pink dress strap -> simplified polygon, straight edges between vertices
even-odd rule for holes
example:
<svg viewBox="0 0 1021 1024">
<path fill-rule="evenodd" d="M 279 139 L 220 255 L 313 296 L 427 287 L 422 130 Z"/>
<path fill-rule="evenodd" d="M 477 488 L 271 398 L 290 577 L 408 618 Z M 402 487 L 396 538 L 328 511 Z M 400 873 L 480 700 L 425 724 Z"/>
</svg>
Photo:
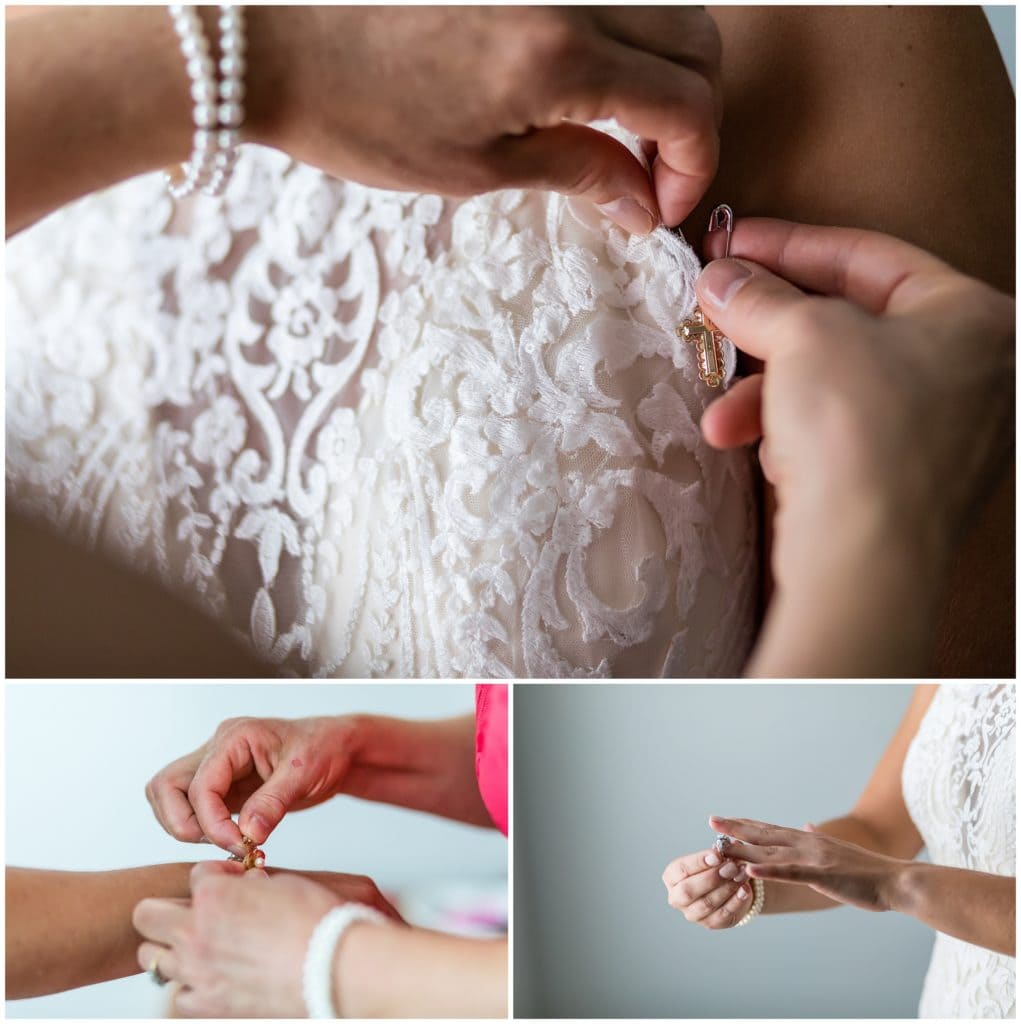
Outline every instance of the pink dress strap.
<svg viewBox="0 0 1021 1024">
<path fill-rule="evenodd" d="M 476 689 L 476 771 L 480 793 L 494 824 L 504 835 L 508 834 L 508 690 L 507 684 L 477 684 Z"/>
</svg>

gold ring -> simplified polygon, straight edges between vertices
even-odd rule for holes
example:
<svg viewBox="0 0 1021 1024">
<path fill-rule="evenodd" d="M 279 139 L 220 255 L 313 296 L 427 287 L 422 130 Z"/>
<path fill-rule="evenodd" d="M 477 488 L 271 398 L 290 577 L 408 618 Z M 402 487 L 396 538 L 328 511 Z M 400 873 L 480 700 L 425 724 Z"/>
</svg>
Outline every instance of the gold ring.
<svg viewBox="0 0 1021 1024">
<path fill-rule="evenodd" d="M 157 959 L 154 957 L 150 962 L 147 973 L 154 982 L 161 987 L 167 984 L 169 979 L 162 975 L 159 969 Z"/>
</svg>

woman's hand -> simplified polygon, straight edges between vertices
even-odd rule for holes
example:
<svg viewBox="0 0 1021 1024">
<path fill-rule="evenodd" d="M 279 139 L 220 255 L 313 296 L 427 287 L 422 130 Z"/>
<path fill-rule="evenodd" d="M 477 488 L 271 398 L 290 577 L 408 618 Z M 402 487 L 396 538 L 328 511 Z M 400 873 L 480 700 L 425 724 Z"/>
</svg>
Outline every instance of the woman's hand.
<svg viewBox="0 0 1021 1024">
<path fill-rule="evenodd" d="M 751 886 L 747 882 L 748 875 L 742 865 L 723 859 L 713 850 L 706 850 L 678 858 L 670 863 L 664 871 L 662 878 L 667 890 L 669 904 L 684 915 L 687 920 L 712 930 L 730 928 L 738 923 L 750 907 Z"/>
<path fill-rule="evenodd" d="M 926 669 L 936 594 L 968 521 L 1008 466 L 1013 445 L 1015 304 L 1009 297 L 957 272 L 929 254 L 888 236 L 850 229 L 812 227 L 771 220 L 738 220 L 730 249 L 735 258 L 711 262 L 698 280 L 698 295 L 708 317 L 744 351 L 765 362 L 764 371 L 742 380 L 707 409 L 701 425 L 708 441 L 722 449 L 761 440 L 760 457 L 765 477 L 776 487 L 777 504 L 772 557 L 780 601 L 753 661 L 753 671 L 787 675 L 912 674 Z M 891 640 L 889 623 L 896 618 L 898 636 Z"/>
<path fill-rule="evenodd" d="M 184 842 L 208 841 L 243 856 L 242 834 L 261 845 L 288 811 L 312 807 L 337 794 L 362 739 L 365 720 L 354 715 L 290 720 L 241 718 L 224 721 L 206 744 L 158 772 L 146 786 L 146 795 L 158 821 L 169 834 Z M 239 812 L 237 825 L 230 816 Z"/>
<path fill-rule="evenodd" d="M 197 864 L 192 875 L 192 899 L 190 905 L 185 901 L 146 899 L 137 904 L 133 917 L 135 927 L 145 940 L 138 948 L 138 964 L 145 970 L 155 963 L 163 977 L 182 986 L 175 997 L 175 1011 L 190 1017 L 303 1017 L 302 972 L 308 941 L 316 925 L 328 911 L 346 901 L 337 891 L 295 874 L 282 873 L 272 877 L 257 868 L 239 875 L 226 864 Z M 378 910 L 393 909 L 379 896 Z"/>
<path fill-rule="evenodd" d="M 880 855 L 856 845 L 816 831 L 803 831 L 750 820 L 711 817 L 711 828 L 736 839 L 727 849 L 727 859 L 739 864 L 751 878 L 808 886 L 818 893 L 835 901 L 872 911 L 893 910 L 893 893 L 911 862 Z"/>
<path fill-rule="evenodd" d="M 533 187 L 580 195 L 604 206 L 606 214 L 630 231 L 646 234 L 661 219 L 676 225 L 695 207 L 716 172 L 721 111 L 720 36 L 703 8 L 409 7 L 297 7 L 249 7 L 248 135 L 335 175 L 384 188 L 466 196 L 507 187 Z M 620 144 L 582 123 L 612 117 L 658 149 L 652 181 L 639 162 Z"/>
<path fill-rule="evenodd" d="M 368 715 L 305 718 L 296 720 L 241 718 L 224 721 L 208 743 L 164 768 L 148 784 L 145 792 L 159 823 L 175 838 L 188 842 L 208 841 L 242 856 L 245 852 L 242 835 L 261 845 L 289 811 L 312 807 L 340 793 L 431 813 L 489 828 L 494 827 L 479 793 L 475 775 L 475 717 L 470 714 L 449 719 L 418 721 Z M 230 817 L 238 812 L 237 825 Z"/>
</svg>

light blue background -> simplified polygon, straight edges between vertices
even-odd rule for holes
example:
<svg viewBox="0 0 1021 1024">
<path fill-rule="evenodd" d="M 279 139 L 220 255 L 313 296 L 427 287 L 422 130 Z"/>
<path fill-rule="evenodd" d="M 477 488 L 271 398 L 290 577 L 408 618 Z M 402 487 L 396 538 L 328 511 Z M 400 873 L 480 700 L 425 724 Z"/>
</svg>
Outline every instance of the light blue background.
<svg viewBox="0 0 1021 1024">
<path fill-rule="evenodd" d="M 710 814 L 751 817 L 798 827 L 849 812 L 895 731 L 912 692 L 910 685 L 824 685 L 717 684 L 518 686 L 515 692 L 515 1011 L 518 1016 L 605 1017 L 914 1018 L 934 933 L 909 917 L 842 908 L 816 913 L 763 917 L 738 930 L 711 932 L 689 923 L 668 905 L 660 874 L 673 857 L 708 847 L 713 839 L 706 820 Z"/>
<path fill-rule="evenodd" d="M 998 44 L 1012 83 L 1016 87 L 1016 5 L 987 5 L 983 8 Z"/>
<path fill-rule="evenodd" d="M 222 720 L 240 715 L 294 717 L 359 711 L 426 719 L 474 712 L 474 687 L 461 684 L 285 684 L 6 684 L 6 863 L 45 868 L 109 869 L 152 863 L 199 860 L 221 855 L 207 846 L 181 844 L 161 831 L 144 796 L 144 783 L 164 765 L 203 744 Z M 453 823 L 420 813 L 343 798 L 289 816 L 264 846 L 271 864 L 343 871 L 370 875 L 383 889 L 474 880 L 485 883 L 506 877 L 507 841 L 498 832 Z M 6 1002 L 8 1017 L 163 1017 L 163 994 L 143 975 L 41 998 Z"/>
</svg>

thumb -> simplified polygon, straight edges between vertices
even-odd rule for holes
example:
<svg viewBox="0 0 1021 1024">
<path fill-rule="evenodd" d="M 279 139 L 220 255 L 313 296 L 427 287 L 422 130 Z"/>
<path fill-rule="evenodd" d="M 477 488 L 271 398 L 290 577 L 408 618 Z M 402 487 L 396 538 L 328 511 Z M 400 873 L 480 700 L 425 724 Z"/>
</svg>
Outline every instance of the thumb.
<svg viewBox="0 0 1021 1024">
<path fill-rule="evenodd" d="M 287 813 L 302 797 L 308 788 L 303 774 L 289 767 L 276 770 L 265 783 L 248 798 L 239 813 L 238 824 L 240 831 L 257 845 L 262 845 Z"/>
<path fill-rule="evenodd" d="M 800 305 L 809 301 L 809 297 L 793 285 L 762 267 L 747 260 L 725 258 L 708 263 L 695 285 L 701 308 L 718 328 L 742 350 L 755 357 L 766 360 L 776 355 L 798 338 L 791 328 L 790 315 Z"/>
<path fill-rule="evenodd" d="M 625 145 L 603 132 L 583 125 L 564 123 L 553 127 L 540 129 L 526 135 L 503 138 L 497 145 L 496 168 L 501 179 L 499 187 L 517 187 L 543 189 L 586 198 L 599 206 L 603 214 L 630 233 L 644 235 L 660 224 L 661 219 L 650 175 Z"/>
</svg>

